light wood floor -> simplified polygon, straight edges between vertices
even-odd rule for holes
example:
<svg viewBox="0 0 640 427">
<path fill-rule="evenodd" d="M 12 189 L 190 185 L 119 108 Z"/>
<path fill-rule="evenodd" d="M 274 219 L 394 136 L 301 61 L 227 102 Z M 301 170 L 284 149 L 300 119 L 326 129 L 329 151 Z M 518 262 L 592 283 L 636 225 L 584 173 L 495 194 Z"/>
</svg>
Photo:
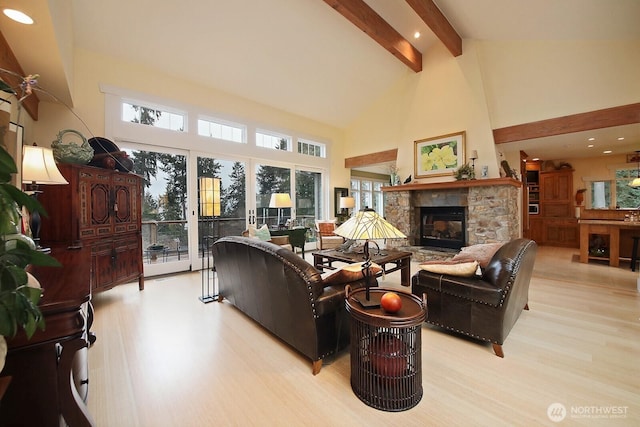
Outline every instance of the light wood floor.
<svg viewBox="0 0 640 427">
<path fill-rule="evenodd" d="M 578 264 L 577 250 L 540 247 L 528 299 L 531 310 L 523 313 L 504 344 L 505 359 L 494 356 L 490 345 L 464 339 L 424 325 L 422 329 L 423 400 L 413 409 L 395 414 L 366 407 L 351 391 L 348 350 L 326 362 L 318 376 L 312 376 L 310 362 L 266 332 L 228 303 L 200 303 L 200 273 L 192 273 L 146 281 L 146 290 L 139 292 L 136 284 L 123 285 L 94 297 L 95 319 L 93 330 L 99 338 L 89 352 L 90 374 L 89 410 L 98 426 L 249 426 L 254 425 L 337 426 L 366 425 L 429 426 L 640 425 L 640 297 L 636 290 L 638 272 L 632 273 L 627 263 L 616 269 L 602 264 Z M 562 403 L 568 412 L 563 422 L 556 424 L 546 414 L 553 403 Z M 625 412 L 615 419 L 604 414 L 585 416 L 585 411 L 607 411 L 612 407 Z M 381 285 L 399 289 L 399 273 L 392 273 Z"/>
</svg>

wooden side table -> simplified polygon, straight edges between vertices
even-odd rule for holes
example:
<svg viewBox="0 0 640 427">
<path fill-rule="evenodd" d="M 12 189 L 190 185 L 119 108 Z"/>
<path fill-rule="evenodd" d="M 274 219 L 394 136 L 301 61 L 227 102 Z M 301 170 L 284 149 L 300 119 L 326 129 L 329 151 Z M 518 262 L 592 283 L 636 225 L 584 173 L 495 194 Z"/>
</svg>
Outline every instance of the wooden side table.
<svg viewBox="0 0 640 427">
<path fill-rule="evenodd" d="M 346 308 L 351 318 L 351 385 L 356 396 L 366 404 L 377 409 L 395 412 L 410 409 L 419 403 L 423 394 L 421 368 L 421 327 L 426 317 L 426 295 L 422 301 L 414 295 L 398 292 L 402 300 L 402 308 L 395 314 L 386 313 L 381 307 L 364 309 L 356 298 L 364 294 L 366 289 L 359 289 L 352 292 L 348 290 L 346 301 Z M 370 300 L 379 302 L 381 297 L 389 289 L 370 288 Z"/>
</svg>

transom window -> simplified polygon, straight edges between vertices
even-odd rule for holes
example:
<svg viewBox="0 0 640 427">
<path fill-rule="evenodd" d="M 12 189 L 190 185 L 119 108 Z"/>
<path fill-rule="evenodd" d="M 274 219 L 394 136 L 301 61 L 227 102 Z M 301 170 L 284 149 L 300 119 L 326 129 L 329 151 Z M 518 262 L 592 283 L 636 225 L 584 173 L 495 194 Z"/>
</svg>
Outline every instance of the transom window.
<svg viewBox="0 0 640 427">
<path fill-rule="evenodd" d="M 216 138 L 222 140 L 240 143 L 246 142 L 245 133 L 246 135 L 246 126 L 241 125 L 214 119 L 198 119 L 198 135 L 207 137 Z"/>
<path fill-rule="evenodd" d="M 326 148 L 325 144 L 320 143 L 308 140 L 298 139 L 298 153 L 311 156 L 325 158 L 326 156 Z"/>
<path fill-rule="evenodd" d="M 256 131 L 256 146 L 261 147 L 268 148 L 285 151 L 291 151 L 291 147 L 292 137 L 284 135 L 270 132 L 262 131 Z"/>
<path fill-rule="evenodd" d="M 185 114 L 172 112 L 156 107 L 145 106 L 137 104 L 133 104 L 128 102 L 122 102 L 122 120 L 126 122 L 136 123 L 176 131 L 185 132 Z"/>
</svg>

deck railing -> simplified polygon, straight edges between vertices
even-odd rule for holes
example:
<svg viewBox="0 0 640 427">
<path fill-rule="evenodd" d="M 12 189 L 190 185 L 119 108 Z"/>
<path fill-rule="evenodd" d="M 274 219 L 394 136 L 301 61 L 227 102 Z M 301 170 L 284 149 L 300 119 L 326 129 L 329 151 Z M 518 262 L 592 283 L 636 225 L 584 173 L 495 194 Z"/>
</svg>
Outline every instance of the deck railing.
<svg viewBox="0 0 640 427">
<path fill-rule="evenodd" d="M 174 261 L 187 257 L 189 244 L 187 224 L 187 220 L 170 220 L 168 221 L 142 221 L 142 245 L 145 256 L 145 262 L 158 261 Z M 215 239 L 226 236 L 235 235 L 241 235 L 246 228 L 246 218 L 212 218 L 198 220 L 198 251 L 200 252 L 207 247 L 203 242 L 206 237 Z M 295 225 L 308 227 L 307 242 L 312 242 L 316 240 L 313 217 L 297 217 Z M 264 220 L 271 226 L 275 226 L 277 222 L 277 217 L 260 218 Z"/>
</svg>

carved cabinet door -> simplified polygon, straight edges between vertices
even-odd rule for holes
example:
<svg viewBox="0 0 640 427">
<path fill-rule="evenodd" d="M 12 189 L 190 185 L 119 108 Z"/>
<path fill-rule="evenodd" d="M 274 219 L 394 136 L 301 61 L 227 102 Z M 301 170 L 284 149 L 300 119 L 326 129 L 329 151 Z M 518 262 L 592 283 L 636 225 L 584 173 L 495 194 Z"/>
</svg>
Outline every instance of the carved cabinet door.
<svg viewBox="0 0 640 427">
<path fill-rule="evenodd" d="M 113 232 L 113 228 L 111 218 L 112 203 L 111 190 L 111 178 L 108 171 L 103 171 L 97 168 L 85 168 L 79 172 L 82 179 L 79 180 L 80 214 L 80 238 L 93 238 L 105 236 L 110 236 Z"/>
<path fill-rule="evenodd" d="M 132 175 L 115 174 L 112 179 L 112 197 L 113 201 L 112 212 L 112 218 L 115 233 L 126 233 L 139 230 L 140 216 L 139 208 L 140 177 Z"/>
</svg>

